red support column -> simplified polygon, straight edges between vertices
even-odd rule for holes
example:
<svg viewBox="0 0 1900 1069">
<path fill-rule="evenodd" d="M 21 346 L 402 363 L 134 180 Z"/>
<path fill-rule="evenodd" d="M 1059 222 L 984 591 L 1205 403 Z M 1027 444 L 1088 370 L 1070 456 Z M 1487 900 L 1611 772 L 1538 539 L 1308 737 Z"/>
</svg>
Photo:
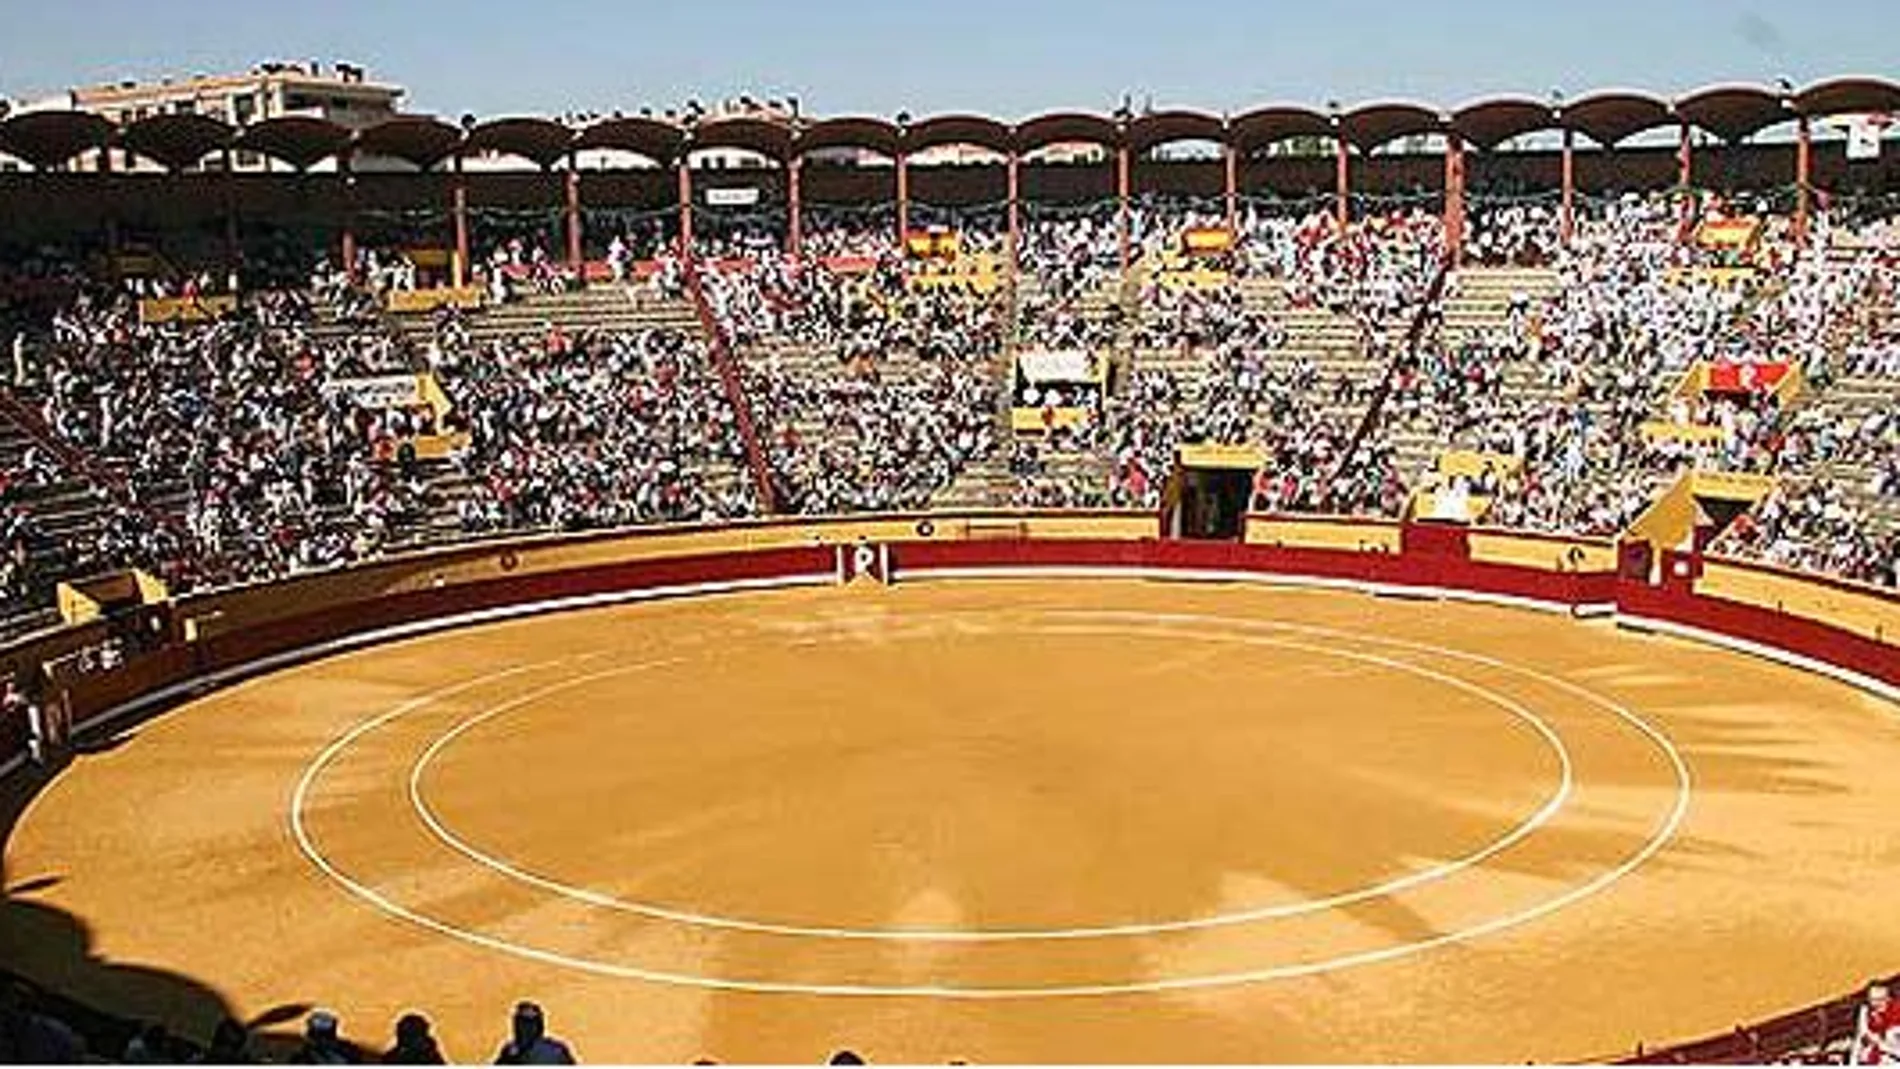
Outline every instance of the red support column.
<svg viewBox="0 0 1900 1069">
<path fill-rule="evenodd" d="M 787 251 L 794 262 L 802 262 L 802 157 L 795 156 L 789 161 L 787 178 L 788 210 L 788 232 Z"/>
<path fill-rule="evenodd" d="M 241 244 L 239 230 L 234 152 L 227 148 L 222 151 L 225 179 L 226 204 L 224 242 L 227 273 L 234 273 L 237 269 L 241 255 Z"/>
<path fill-rule="evenodd" d="M 692 203 L 693 187 L 688 154 L 683 150 L 677 162 L 679 226 L 678 255 L 682 260 L 689 261 L 693 258 L 693 224 Z"/>
<path fill-rule="evenodd" d="M 1345 230 L 1350 223 L 1350 170 L 1348 145 L 1343 135 L 1336 133 L 1336 175 L 1335 206 L 1336 224 L 1341 231 Z"/>
<path fill-rule="evenodd" d="M 1236 149 L 1229 143 L 1224 148 L 1224 205 L 1227 228 L 1231 234 L 1237 229 L 1237 221 L 1238 164 Z"/>
<path fill-rule="evenodd" d="M 1125 274 L 1131 266 L 1131 160 L 1129 148 L 1125 144 L 1118 149 L 1117 166 L 1118 219 L 1121 269 Z"/>
<path fill-rule="evenodd" d="M 582 275 L 581 282 L 585 285 L 583 234 L 582 227 L 580 177 L 577 167 L 577 153 L 569 152 L 568 166 L 565 176 L 565 208 L 568 264 L 571 269 Z"/>
<path fill-rule="evenodd" d="M 112 199 L 113 206 L 107 213 L 105 221 L 105 238 L 108 258 L 107 269 L 108 277 L 115 283 L 120 281 L 119 269 L 120 231 L 117 215 L 117 201 L 115 195 Z M 114 159 L 110 145 L 100 150 L 100 163 L 102 174 L 111 175 L 114 171 Z M 109 190 L 116 194 L 117 182 L 109 179 L 106 185 Z"/>
<path fill-rule="evenodd" d="M 896 229 L 896 244 L 901 250 L 904 246 L 909 233 L 909 179 L 907 154 L 900 152 L 896 160 L 896 198 L 897 206 Z"/>
<path fill-rule="evenodd" d="M 459 290 L 466 285 L 469 273 L 470 238 L 467 209 L 467 192 L 462 155 L 456 154 L 453 163 L 452 209 L 455 237 L 455 250 L 451 270 L 451 285 Z"/>
<path fill-rule="evenodd" d="M 1007 158 L 1008 252 L 1011 271 L 1015 270 L 1019 263 L 1020 233 L 1020 161 L 1016 152 L 1011 152 Z"/>
<path fill-rule="evenodd" d="M 1446 246 L 1453 267 L 1461 266 L 1466 218 L 1465 195 L 1465 149 L 1462 139 L 1455 134 L 1448 137 L 1445 158 L 1444 227 Z"/>
<path fill-rule="evenodd" d="M 341 236 L 340 254 L 343 264 L 343 268 L 350 283 L 354 285 L 357 281 L 356 269 L 357 249 L 354 227 L 356 191 L 354 169 L 354 148 L 348 148 L 339 157 L 338 164 L 340 176 L 344 186 L 344 217 Z"/>
<path fill-rule="evenodd" d="M 1796 188 L 1797 196 L 1794 223 L 1794 238 L 1797 244 L 1805 245 L 1808 239 L 1811 190 L 1812 147 L 1810 120 L 1804 115 L 1798 118 L 1796 154 Z"/>
<path fill-rule="evenodd" d="M 1562 184 L 1560 218 L 1560 241 L 1565 248 L 1570 245 L 1574 231 L 1574 205 L 1575 183 L 1574 160 L 1574 133 L 1567 127 L 1563 132 L 1561 163 Z"/>
<path fill-rule="evenodd" d="M 1684 121 L 1679 124 L 1680 128 L 1678 163 L 1678 188 L 1681 201 L 1678 242 L 1686 242 L 1689 238 L 1694 212 L 1692 161 L 1693 156 L 1690 124 Z"/>
</svg>

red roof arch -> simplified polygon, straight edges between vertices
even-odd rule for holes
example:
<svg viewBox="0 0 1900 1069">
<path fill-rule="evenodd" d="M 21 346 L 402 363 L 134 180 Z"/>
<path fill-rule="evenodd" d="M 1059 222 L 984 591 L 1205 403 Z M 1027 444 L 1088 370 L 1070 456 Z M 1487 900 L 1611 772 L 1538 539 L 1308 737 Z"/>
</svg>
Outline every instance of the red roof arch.
<svg viewBox="0 0 1900 1069">
<path fill-rule="evenodd" d="M 792 147 L 792 130 L 787 123 L 747 116 L 706 119 L 693 128 L 688 149 L 732 148 L 755 152 L 775 161 L 783 162 L 790 158 Z"/>
<path fill-rule="evenodd" d="M 1450 118 L 1450 128 L 1466 141 L 1487 152 L 1513 138 L 1559 127 L 1558 115 L 1552 104 L 1525 97 L 1500 97 L 1472 102 L 1453 111 Z"/>
<path fill-rule="evenodd" d="M 1738 142 L 1766 128 L 1793 117 L 1781 95 L 1764 87 L 1753 85 L 1719 85 L 1703 88 L 1679 97 L 1674 104 L 1674 111 L 1681 118 L 1725 141 Z"/>
<path fill-rule="evenodd" d="M 477 124 L 468 131 L 460 149 L 465 155 L 485 151 L 495 151 L 524 158 L 544 168 L 548 168 L 574 147 L 575 133 L 571 128 L 545 118 L 516 117 L 491 120 Z"/>
<path fill-rule="evenodd" d="M 463 139 L 463 131 L 431 116 L 399 116 L 359 131 L 356 136 L 356 148 L 364 154 L 388 156 L 404 160 L 425 171 L 455 153 Z"/>
<path fill-rule="evenodd" d="M 101 117 L 90 113 L 60 110 L 26 112 L 13 115 L 0 122 L 0 150 L 25 160 L 37 168 L 50 168 L 65 164 L 87 151 L 108 146 L 116 133 L 112 124 Z"/>
<path fill-rule="evenodd" d="M 1825 117 L 1843 114 L 1900 111 L 1900 85 L 1888 79 L 1868 76 L 1843 76 L 1815 82 L 1801 89 L 1792 96 L 1793 107 L 1798 114 L 1814 117 Z"/>
<path fill-rule="evenodd" d="M 903 131 L 895 124 L 879 117 L 835 117 L 814 122 L 798 131 L 793 144 L 797 154 L 836 148 L 854 148 L 870 150 L 886 157 L 896 157 Z"/>
<path fill-rule="evenodd" d="M 193 113 L 176 113 L 155 115 L 130 124 L 121 131 L 120 142 L 127 149 L 157 162 L 169 170 L 181 170 L 194 164 L 212 152 L 231 146 L 236 133 L 233 127 L 213 118 Z"/>
<path fill-rule="evenodd" d="M 236 146 L 286 163 L 299 170 L 307 170 L 321 160 L 342 155 L 351 142 L 351 131 L 335 123 L 310 116 L 288 115 L 264 120 L 244 128 L 236 137 Z"/>
<path fill-rule="evenodd" d="M 910 153 L 947 145 L 971 145 L 1007 156 L 1014 148 L 1013 132 L 1009 126 L 992 118 L 965 114 L 945 114 L 930 117 L 914 122 L 900 132 L 900 147 L 903 152 Z"/>
<path fill-rule="evenodd" d="M 1673 121 L 1674 116 L 1667 102 L 1650 94 L 1629 90 L 1604 90 L 1562 105 L 1561 122 L 1564 127 L 1581 132 L 1603 147 L 1610 147 L 1639 133 L 1667 125 Z"/>
<path fill-rule="evenodd" d="M 1114 121 L 1101 115 L 1079 112 L 1055 112 L 1036 116 L 1015 126 L 1012 141 L 1017 152 L 1026 153 L 1055 144 L 1071 142 L 1091 143 L 1108 148 L 1118 148 L 1124 143 L 1124 131 Z"/>
<path fill-rule="evenodd" d="M 1444 116 L 1435 109 L 1413 102 L 1394 101 L 1364 104 L 1340 115 L 1340 130 L 1345 139 L 1364 153 L 1403 137 L 1444 132 L 1446 128 Z"/>
<path fill-rule="evenodd" d="M 575 141 L 576 148 L 615 150 L 634 153 L 660 164 L 670 163 L 678 156 L 685 140 L 685 130 L 677 124 L 644 116 L 611 118 L 594 123 L 581 131 Z"/>
<path fill-rule="evenodd" d="M 1207 141 L 1227 143 L 1227 124 L 1222 117 L 1209 113 L 1187 110 L 1167 110 L 1139 116 L 1128 123 L 1127 138 L 1131 150 L 1139 154 L 1159 145 L 1183 141 Z"/>
<path fill-rule="evenodd" d="M 1332 137 L 1335 133 L 1330 118 L 1322 112 L 1299 105 L 1273 105 L 1253 109 L 1229 120 L 1229 138 L 1240 152 L 1249 153 L 1292 138 L 1314 136 Z"/>
</svg>

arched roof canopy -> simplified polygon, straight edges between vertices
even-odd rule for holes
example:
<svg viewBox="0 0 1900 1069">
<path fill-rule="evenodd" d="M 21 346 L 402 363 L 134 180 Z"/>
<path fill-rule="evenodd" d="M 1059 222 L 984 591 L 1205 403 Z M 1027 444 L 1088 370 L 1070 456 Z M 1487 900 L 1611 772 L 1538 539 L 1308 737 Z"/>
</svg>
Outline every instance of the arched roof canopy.
<svg viewBox="0 0 1900 1069">
<path fill-rule="evenodd" d="M 948 114 L 930 117 L 911 124 L 900 133 L 900 149 L 907 154 L 945 145 L 972 145 L 1006 155 L 1012 151 L 1014 144 L 1011 128 L 993 119 L 971 115 Z"/>
<path fill-rule="evenodd" d="M 1013 139 L 1015 150 L 1025 154 L 1051 145 L 1073 142 L 1097 144 L 1106 148 L 1119 148 L 1124 140 L 1122 129 L 1113 121 L 1100 115 L 1074 112 L 1062 112 L 1042 115 L 1026 120 L 1015 128 Z"/>
<path fill-rule="evenodd" d="M 432 117 L 420 116 L 399 116 L 358 132 L 356 142 L 358 150 L 364 154 L 389 156 L 407 161 L 420 169 L 427 170 L 454 153 L 463 140 L 462 130 Z"/>
<path fill-rule="evenodd" d="M 237 147 L 253 151 L 288 164 L 300 170 L 306 170 L 322 160 L 341 155 L 350 143 L 351 135 L 348 129 L 329 121 L 309 116 L 290 115 L 263 120 L 242 130 L 236 140 Z"/>
<path fill-rule="evenodd" d="M 494 151 L 524 158 L 544 168 L 549 167 L 573 148 L 575 133 L 568 127 L 544 118 L 518 117 L 493 120 L 481 123 L 469 130 L 460 150 L 466 155 L 477 152 Z"/>
<path fill-rule="evenodd" d="M 121 144 L 129 150 L 153 160 L 170 170 L 181 170 L 196 163 L 210 153 L 231 146 L 235 135 L 234 129 L 223 122 L 195 113 L 154 115 L 125 127 L 121 134 Z"/>
<path fill-rule="evenodd" d="M 1206 113 L 1184 110 L 1172 110 L 1152 113 L 1135 118 L 1128 124 L 1127 137 L 1131 151 L 1141 154 L 1158 145 L 1183 141 L 1209 141 L 1225 143 L 1227 139 L 1227 126 L 1221 117 Z"/>
<path fill-rule="evenodd" d="M 1673 118 L 1669 105 L 1661 99 L 1647 94 L 1622 90 L 1611 90 L 1592 94 L 1562 106 L 1561 122 L 1564 127 L 1581 132 L 1603 147 L 1610 147 L 1636 134 L 1669 124 Z"/>
<path fill-rule="evenodd" d="M 1728 142 L 1738 142 L 1770 126 L 1792 117 L 1778 94 L 1760 86 L 1730 85 L 1704 88 L 1677 98 L 1674 107 L 1676 114 L 1696 126 Z"/>
<path fill-rule="evenodd" d="M 48 168 L 65 164 L 85 152 L 109 145 L 115 132 L 112 124 L 95 114 L 73 111 L 38 111 L 16 114 L 0 122 L 0 150 L 25 160 L 37 168 Z"/>
<path fill-rule="evenodd" d="M 1793 97 L 1794 110 L 1800 114 L 1815 117 L 1872 112 L 1900 112 L 1900 84 L 1885 79 L 1861 76 L 1848 76 L 1819 81 L 1800 89 Z"/>
<path fill-rule="evenodd" d="M 685 138 L 685 131 L 676 124 L 646 117 L 622 117 L 600 121 L 582 130 L 575 142 L 576 148 L 617 150 L 637 154 L 658 163 L 670 163 L 678 156 Z"/>
<path fill-rule="evenodd" d="M 716 148 L 734 148 L 754 152 L 776 161 L 785 162 L 791 155 L 792 131 L 786 123 L 740 116 L 706 120 L 695 126 L 689 150 Z"/>
<path fill-rule="evenodd" d="M 1516 137 L 1556 128 L 1558 124 L 1556 113 L 1550 104 L 1526 98 L 1495 98 L 1471 103 L 1453 111 L 1450 120 L 1450 128 L 1465 140 L 1487 152 Z"/>
<path fill-rule="evenodd" d="M 873 117 L 838 117 L 815 122 L 799 131 L 794 142 L 794 150 L 799 154 L 827 149 L 850 148 L 870 150 L 886 157 L 896 157 L 902 132 L 896 125 L 884 119 Z"/>
<path fill-rule="evenodd" d="M 1343 114 L 1340 123 L 1341 132 L 1347 141 L 1365 153 L 1402 137 L 1424 134 L 1442 133 L 1445 129 L 1445 120 L 1439 112 L 1419 104 L 1403 102 L 1364 104 Z"/>
<path fill-rule="evenodd" d="M 1238 151 L 1247 154 L 1280 142 L 1299 137 L 1318 136 L 1331 137 L 1334 131 L 1328 116 L 1315 110 L 1296 106 L 1268 106 L 1249 111 L 1231 119 L 1229 123 L 1229 137 Z"/>
</svg>

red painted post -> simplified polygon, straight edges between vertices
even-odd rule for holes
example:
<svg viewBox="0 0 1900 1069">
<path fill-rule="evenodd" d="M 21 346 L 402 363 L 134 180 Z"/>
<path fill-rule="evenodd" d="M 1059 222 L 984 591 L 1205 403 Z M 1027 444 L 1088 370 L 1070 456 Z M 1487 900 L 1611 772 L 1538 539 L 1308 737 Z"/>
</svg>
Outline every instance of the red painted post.
<svg viewBox="0 0 1900 1069">
<path fill-rule="evenodd" d="M 683 149 L 677 162 L 678 202 L 679 218 L 678 255 L 684 262 L 693 259 L 693 229 L 692 196 L 693 187 L 688 153 Z"/>
<path fill-rule="evenodd" d="M 226 206 L 224 242 L 227 273 L 236 271 L 241 255 L 241 244 L 240 240 L 234 153 L 228 146 L 221 152 L 225 173 Z"/>
<path fill-rule="evenodd" d="M 570 268 L 578 273 L 584 271 L 584 259 L 581 205 L 580 176 L 577 167 L 577 153 L 570 152 L 565 179 L 565 199 L 567 242 L 567 257 Z M 580 280 L 585 284 L 585 277 Z"/>
<path fill-rule="evenodd" d="M 1680 130 L 1678 165 L 1678 187 L 1682 202 L 1678 238 L 1678 242 L 1686 242 L 1689 237 L 1694 212 L 1692 163 L 1693 157 L 1690 125 L 1685 120 L 1679 124 Z"/>
<path fill-rule="evenodd" d="M 1454 268 L 1461 266 L 1466 218 L 1465 201 L 1465 149 L 1461 138 L 1454 134 L 1448 138 L 1445 159 L 1445 180 L 1444 227 L 1447 250 Z"/>
<path fill-rule="evenodd" d="M 454 224 L 455 244 L 454 260 L 451 266 L 451 280 L 453 288 L 464 288 L 468 276 L 470 243 L 467 209 L 467 189 L 462 156 L 458 152 L 453 159 L 452 215 Z"/>
<path fill-rule="evenodd" d="M 1019 261 L 1020 235 L 1020 158 L 1015 152 L 1011 152 L 1007 159 L 1008 240 L 1008 248 L 1011 269 L 1015 270 Z"/>
<path fill-rule="evenodd" d="M 909 232 L 909 186 L 908 157 L 907 153 L 900 152 L 896 161 L 897 232 L 896 237 L 898 248 L 903 248 Z"/>
<path fill-rule="evenodd" d="M 1560 225 L 1560 241 L 1566 249 L 1571 243 L 1574 232 L 1574 205 L 1575 183 L 1574 158 L 1574 133 L 1567 127 L 1563 132 L 1562 157 L 1562 191 Z"/>
<path fill-rule="evenodd" d="M 340 253 L 347 278 L 352 285 L 358 281 L 356 271 L 357 249 L 354 227 L 356 193 L 355 188 L 354 161 L 355 151 L 353 147 L 346 149 L 339 157 L 339 172 L 344 185 L 344 218 L 341 236 Z"/>
<path fill-rule="evenodd" d="M 1797 244 L 1805 245 L 1808 239 L 1811 204 L 1811 183 L 1812 151 L 1811 128 L 1809 118 L 1804 115 L 1799 117 L 1797 130 L 1796 173 L 1797 198 L 1794 222 L 1794 238 Z"/>
<path fill-rule="evenodd" d="M 1129 147 L 1124 144 L 1117 149 L 1117 178 L 1118 220 L 1121 270 L 1125 274 L 1131 266 L 1131 160 Z"/>
<path fill-rule="evenodd" d="M 1336 223 L 1341 232 L 1346 229 L 1350 221 L 1350 184 L 1349 151 L 1347 143 L 1343 135 L 1335 130 L 1336 150 L 1336 172 L 1335 207 Z"/>
<path fill-rule="evenodd" d="M 1237 152 L 1231 143 L 1224 146 L 1224 203 L 1227 228 L 1231 234 L 1237 229 L 1237 208 L 1238 174 Z"/>
<path fill-rule="evenodd" d="M 802 157 L 795 156 L 789 161 L 787 178 L 788 228 L 787 252 L 796 263 L 802 259 Z"/>
</svg>

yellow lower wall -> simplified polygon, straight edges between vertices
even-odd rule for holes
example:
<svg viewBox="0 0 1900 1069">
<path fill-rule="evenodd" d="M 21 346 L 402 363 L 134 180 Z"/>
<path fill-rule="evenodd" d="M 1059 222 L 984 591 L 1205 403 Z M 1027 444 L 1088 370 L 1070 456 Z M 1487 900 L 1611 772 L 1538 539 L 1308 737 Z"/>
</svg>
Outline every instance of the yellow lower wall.
<svg viewBox="0 0 1900 1069">
<path fill-rule="evenodd" d="M 1249 518 L 1245 538 L 1248 544 L 1280 545 L 1290 547 L 1358 550 L 1363 549 L 1397 553 L 1400 549 L 1400 528 L 1395 524 L 1366 521 L 1333 521 Z"/>
<path fill-rule="evenodd" d="M 1616 551 L 1611 543 L 1578 538 L 1550 539 L 1511 534 L 1472 531 L 1468 543 L 1472 559 L 1479 562 L 1503 564 L 1557 571 L 1597 571 L 1614 570 L 1616 563 Z M 1573 549 L 1577 555 L 1576 562 L 1572 560 Z"/>
<path fill-rule="evenodd" d="M 1718 560 L 1709 560 L 1695 586 L 1696 593 L 1785 612 L 1886 642 L 1900 642 L 1900 604 L 1869 590 L 1864 593 L 1849 588 Z"/>
</svg>

